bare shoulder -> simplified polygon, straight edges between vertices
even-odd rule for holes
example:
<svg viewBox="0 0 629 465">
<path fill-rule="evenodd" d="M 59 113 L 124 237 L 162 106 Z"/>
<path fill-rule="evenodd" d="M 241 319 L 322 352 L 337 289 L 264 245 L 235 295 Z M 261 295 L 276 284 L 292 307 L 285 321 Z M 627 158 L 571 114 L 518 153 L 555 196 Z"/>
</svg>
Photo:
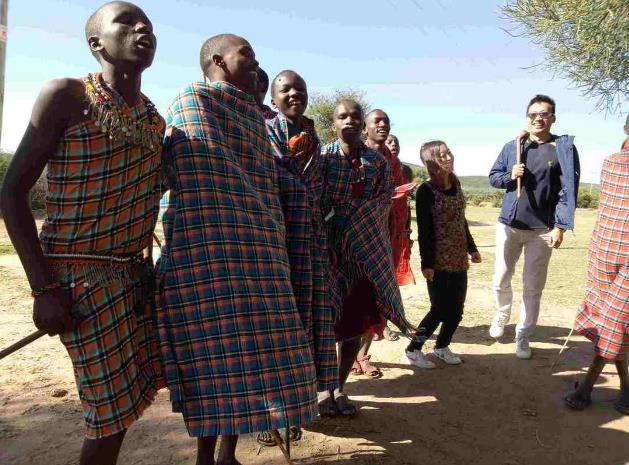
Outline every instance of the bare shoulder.
<svg viewBox="0 0 629 465">
<path fill-rule="evenodd" d="M 49 81 L 42 88 L 33 109 L 33 120 L 40 118 L 53 116 L 57 120 L 62 120 L 67 124 L 73 124 L 83 119 L 83 110 L 86 104 L 85 95 L 85 87 L 82 79 L 66 78 L 62 78 Z"/>
</svg>

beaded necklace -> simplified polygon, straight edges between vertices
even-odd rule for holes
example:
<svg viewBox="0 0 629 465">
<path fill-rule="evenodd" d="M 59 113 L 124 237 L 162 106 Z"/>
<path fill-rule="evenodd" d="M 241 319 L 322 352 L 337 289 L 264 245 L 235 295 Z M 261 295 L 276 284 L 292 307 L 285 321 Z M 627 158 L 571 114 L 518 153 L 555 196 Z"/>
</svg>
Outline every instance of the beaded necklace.
<svg viewBox="0 0 629 465">
<path fill-rule="evenodd" d="M 111 140 L 121 140 L 134 145 L 140 145 L 145 148 L 152 150 L 158 147 L 161 143 L 163 136 L 164 123 L 152 102 L 141 93 L 141 98 L 147 110 L 147 117 L 145 121 L 141 122 L 134 118 L 128 105 L 124 103 L 120 105 L 114 99 L 113 91 L 109 89 L 103 81 L 101 73 L 89 74 L 84 80 L 89 107 L 84 110 L 84 115 L 89 115 L 101 132 L 108 135 Z"/>
</svg>

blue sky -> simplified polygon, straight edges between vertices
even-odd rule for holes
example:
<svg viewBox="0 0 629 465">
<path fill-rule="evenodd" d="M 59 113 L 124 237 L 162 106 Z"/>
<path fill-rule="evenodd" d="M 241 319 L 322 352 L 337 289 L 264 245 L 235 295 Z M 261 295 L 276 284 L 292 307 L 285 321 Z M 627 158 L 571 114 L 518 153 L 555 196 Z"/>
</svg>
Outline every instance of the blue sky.
<svg viewBox="0 0 629 465">
<path fill-rule="evenodd" d="M 503 144 L 525 126 L 525 105 L 536 92 L 550 95 L 557 100 L 557 120 L 553 132 L 574 134 L 581 155 L 583 179 L 597 181 L 603 157 L 618 149 L 623 139 L 624 115 L 607 115 L 594 111 L 595 103 L 583 97 L 566 81 L 541 68 L 525 69 L 542 61 L 542 52 L 525 39 L 513 38 L 500 29 L 510 27 L 499 11 L 502 2 L 479 0 L 467 2 L 452 0 L 319 0 L 315 2 L 278 2 L 210 0 L 137 1 L 151 18 L 159 43 L 154 65 L 143 76 L 143 90 L 163 113 L 178 91 L 189 82 L 199 79 L 198 50 L 205 39 L 217 33 L 230 32 L 245 36 L 253 46 L 262 67 L 272 76 L 284 68 L 294 69 L 304 76 L 311 92 L 326 92 L 336 89 L 352 88 L 364 91 L 371 104 L 387 111 L 402 145 L 401 159 L 419 164 L 418 148 L 423 142 L 436 138 L 446 140 L 454 154 L 456 171 L 463 175 L 486 175 Z M 2 147 L 14 151 L 27 124 L 31 108 L 39 90 L 45 81 L 62 76 L 82 76 L 98 68 L 87 48 L 83 32 L 85 20 L 101 4 L 101 0 L 11 0 L 9 7 L 9 28 Z"/>
</svg>

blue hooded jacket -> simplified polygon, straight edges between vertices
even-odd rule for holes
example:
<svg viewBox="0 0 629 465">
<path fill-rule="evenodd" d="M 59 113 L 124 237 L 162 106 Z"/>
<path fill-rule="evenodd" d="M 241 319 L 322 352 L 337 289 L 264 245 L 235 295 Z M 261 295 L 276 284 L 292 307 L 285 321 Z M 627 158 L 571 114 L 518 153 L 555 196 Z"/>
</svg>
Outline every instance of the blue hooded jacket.
<svg viewBox="0 0 629 465">
<path fill-rule="evenodd" d="M 561 169 L 561 189 L 558 196 L 558 201 L 555 210 L 554 226 L 565 230 L 574 228 L 574 220 L 580 175 L 580 164 L 577 150 L 573 143 L 574 136 L 563 135 L 555 138 L 558 159 Z M 500 222 L 510 225 L 515 217 L 517 203 L 516 188 L 517 182 L 511 179 L 512 168 L 516 163 L 516 140 L 511 140 L 502 149 L 489 174 L 489 180 L 492 187 L 506 189 L 499 218 Z"/>
</svg>

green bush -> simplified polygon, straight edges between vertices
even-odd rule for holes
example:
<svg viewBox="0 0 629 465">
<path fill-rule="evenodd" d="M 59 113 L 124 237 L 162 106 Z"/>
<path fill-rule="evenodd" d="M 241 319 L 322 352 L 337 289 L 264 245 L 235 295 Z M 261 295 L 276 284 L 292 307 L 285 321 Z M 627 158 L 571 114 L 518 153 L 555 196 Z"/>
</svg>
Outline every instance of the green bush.
<svg viewBox="0 0 629 465">
<path fill-rule="evenodd" d="M 0 187 L 2 184 L 12 156 L 12 155 L 8 153 L 0 152 Z"/>
<path fill-rule="evenodd" d="M 596 194 L 585 191 L 581 191 L 578 195 L 577 200 L 577 208 L 597 208 L 599 199 L 598 195 Z"/>
<path fill-rule="evenodd" d="M 45 202 L 47 190 L 46 172 L 45 169 L 31 190 L 30 193 L 31 208 L 34 210 L 41 210 L 45 209 Z M 9 165 L 11 160 L 12 154 L 2 152 L 4 153 L 0 153 L 0 189 L 2 185 Z"/>
</svg>

